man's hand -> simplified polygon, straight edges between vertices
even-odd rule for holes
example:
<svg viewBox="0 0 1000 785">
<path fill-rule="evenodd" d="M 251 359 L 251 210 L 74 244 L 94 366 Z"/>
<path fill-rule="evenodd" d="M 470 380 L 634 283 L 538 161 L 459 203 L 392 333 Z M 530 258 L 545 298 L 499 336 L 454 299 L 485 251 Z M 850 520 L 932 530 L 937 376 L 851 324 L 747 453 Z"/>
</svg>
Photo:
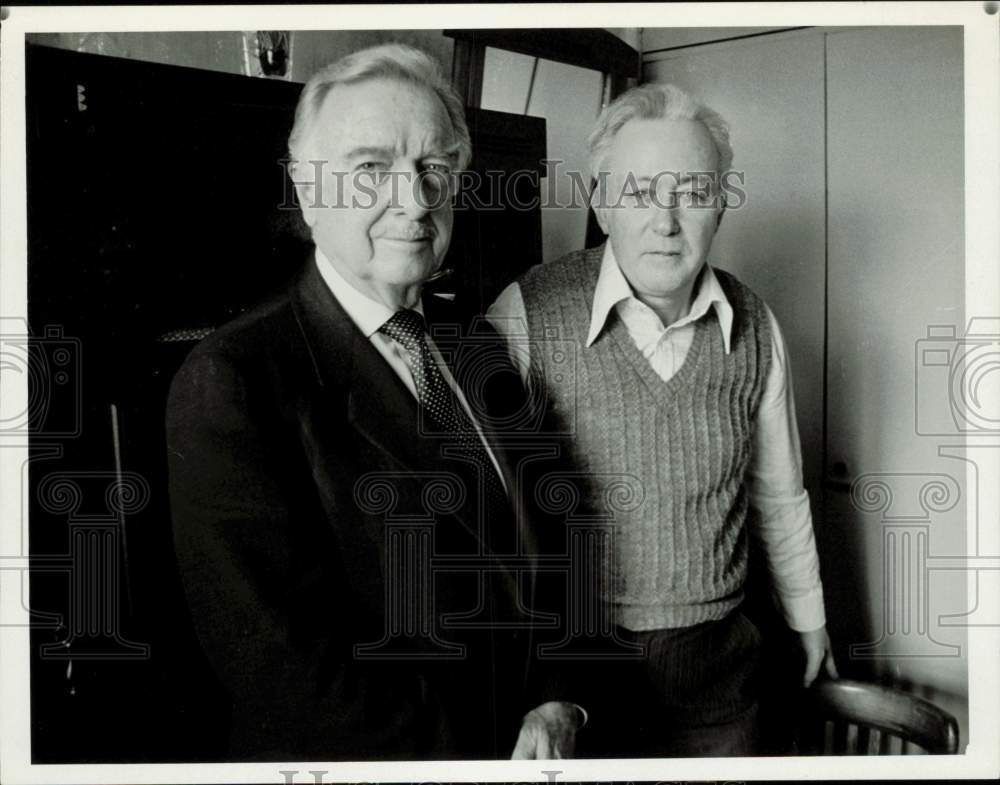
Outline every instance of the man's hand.
<svg viewBox="0 0 1000 785">
<path fill-rule="evenodd" d="M 539 706 L 526 714 L 523 720 L 518 739 L 511 757 L 515 760 L 544 759 L 556 759 L 572 757 L 575 746 L 575 736 L 580 723 L 580 713 L 572 703 L 550 701 Z"/>
<path fill-rule="evenodd" d="M 799 633 L 801 645 L 805 655 L 805 672 L 803 682 L 804 687 L 808 688 L 816 678 L 822 665 L 830 678 L 839 678 L 832 652 L 830 639 L 825 626 L 813 631 Z"/>
</svg>

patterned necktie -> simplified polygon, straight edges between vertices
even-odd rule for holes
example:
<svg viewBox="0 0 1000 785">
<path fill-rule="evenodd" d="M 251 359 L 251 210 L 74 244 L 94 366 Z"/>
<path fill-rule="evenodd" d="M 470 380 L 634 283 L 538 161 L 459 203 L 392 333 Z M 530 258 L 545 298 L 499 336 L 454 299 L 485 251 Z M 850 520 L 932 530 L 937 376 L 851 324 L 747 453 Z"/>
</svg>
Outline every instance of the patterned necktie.
<svg viewBox="0 0 1000 785">
<path fill-rule="evenodd" d="M 425 336 L 424 318 L 416 311 L 405 309 L 396 312 L 379 330 L 402 346 L 407 351 L 419 403 L 436 427 L 435 434 L 452 436 L 452 442 L 475 468 L 484 492 L 479 508 L 483 530 L 493 548 L 499 551 L 507 551 L 509 539 L 515 530 L 510 505 L 499 475 L 470 417 L 445 379 L 431 352 Z M 475 500 L 479 495 L 470 491 L 468 498 Z M 463 459 L 457 464 L 469 465 Z M 468 475 L 468 469 L 460 474 Z"/>
</svg>

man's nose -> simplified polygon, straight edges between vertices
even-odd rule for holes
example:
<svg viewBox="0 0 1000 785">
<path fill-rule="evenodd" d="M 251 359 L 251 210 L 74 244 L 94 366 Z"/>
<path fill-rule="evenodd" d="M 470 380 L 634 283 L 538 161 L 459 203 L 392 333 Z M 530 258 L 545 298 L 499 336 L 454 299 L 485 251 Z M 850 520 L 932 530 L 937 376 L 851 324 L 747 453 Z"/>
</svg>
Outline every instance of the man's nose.
<svg viewBox="0 0 1000 785">
<path fill-rule="evenodd" d="M 679 223 L 676 211 L 676 206 L 670 205 L 652 205 L 648 208 L 653 211 L 652 222 L 654 231 L 661 235 L 668 236 L 676 234 L 679 230 Z"/>
<path fill-rule="evenodd" d="M 424 179 L 418 171 L 412 170 L 402 173 L 400 180 L 397 197 L 399 208 L 410 220 L 420 220 L 430 212 L 431 206 L 425 192 Z"/>
</svg>

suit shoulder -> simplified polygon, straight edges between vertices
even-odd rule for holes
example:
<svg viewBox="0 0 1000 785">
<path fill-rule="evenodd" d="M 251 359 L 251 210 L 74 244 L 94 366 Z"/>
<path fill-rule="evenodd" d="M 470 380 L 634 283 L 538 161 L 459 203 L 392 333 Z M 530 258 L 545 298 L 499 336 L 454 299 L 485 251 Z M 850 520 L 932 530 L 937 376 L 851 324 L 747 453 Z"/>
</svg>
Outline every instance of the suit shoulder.
<svg viewBox="0 0 1000 785">
<path fill-rule="evenodd" d="M 209 407 L 209 403 L 216 398 L 231 401 L 245 398 L 248 384 L 255 387 L 268 376 L 280 376 L 280 367 L 285 365 L 295 352 L 294 332 L 297 328 L 288 293 L 282 293 L 260 304 L 212 332 L 190 351 L 173 378 L 168 401 L 168 412 L 178 408 Z"/>
<path fill-rule="evenodd" d="M 229 360 L 237 364 L 246 359 L 259 357 L 270 348 L 287 340 L 295 326 L 295 320 L 288 293 L 281 293 L 217 328 L 194 347 L 188 359 L 193 360 L 208 356 Z"/>
</svg>

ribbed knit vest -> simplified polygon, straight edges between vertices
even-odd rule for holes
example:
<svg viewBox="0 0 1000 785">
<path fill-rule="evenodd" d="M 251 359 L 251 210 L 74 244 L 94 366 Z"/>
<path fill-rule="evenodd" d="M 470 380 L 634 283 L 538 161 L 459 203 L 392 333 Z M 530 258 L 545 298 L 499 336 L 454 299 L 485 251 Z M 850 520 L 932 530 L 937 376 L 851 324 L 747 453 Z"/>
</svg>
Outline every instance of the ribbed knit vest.
<svg viewBox="0 0 1000 785">
<path fill-rule="evenodd" d="M 727 356 L 714 307 L 696 323 L 694 338 L 683 366 L 665 383 L 644 358 L 613 309 L 594 344 L 585 346 L 603 248 L 574 253 L 530 270 L 519 281 L 531 337 L 532 371 L 547 389 L 553 426 L 573 434 L 568 448 L 573 466 L 584 478 L 584 500 L 594 512 L 606 512 L 611 486 L 627 474 L 641 482 L 642 501 L 632 509 L 614 510 L 612 583 L 602 588 L 618 624 L 635 631 L 682 627 L 724 617 L 741 602 L 747 567 L 747 493 L 744 480 L 750 458 L 753 428 L 771 358 L 769 321 L 763 302 L 730 274 L 714 271 L 734 311 L 730 352 Z M 568 379 L 565 352 L 570 345 L 575 353 L 575 375 Z"/>
</svg>

